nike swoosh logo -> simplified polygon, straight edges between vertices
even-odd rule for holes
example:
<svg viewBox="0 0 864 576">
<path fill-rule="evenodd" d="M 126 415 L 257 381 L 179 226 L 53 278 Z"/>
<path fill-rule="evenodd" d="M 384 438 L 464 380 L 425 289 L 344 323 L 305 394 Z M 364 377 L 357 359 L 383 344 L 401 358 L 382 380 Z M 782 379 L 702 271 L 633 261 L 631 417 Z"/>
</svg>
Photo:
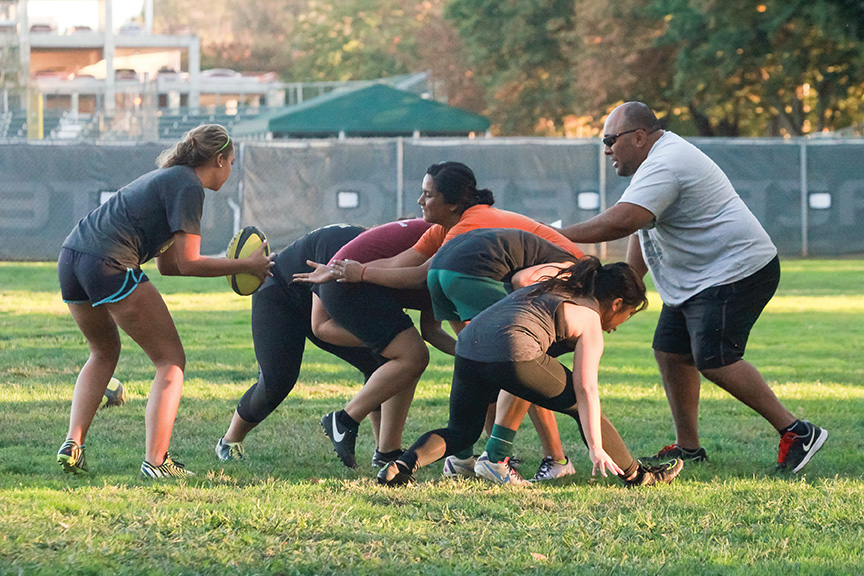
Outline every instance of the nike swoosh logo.
<svg viewBox="0 0 864 576">
<path fill-rule="evenodd" d="M 805 452 L 810 450 L 811 446 L 812 446 L 815 439 L 816 433 L 815 435 L 815 430 L 816 429 L 812 430 L 811 431 L 810 439 L 808 443 L 804 444 L 803 448 Z"/>
<path fill-rule="evenodd" d="M 332 418 L 333 440 L 338 443 L 342 441 L 346 433 L 340 433 L 338 429 L 338 425 L 336 417 L 336 413 L 333 413 Z"/>
<path fill-rule="evenodd" d="M 509 480 L 509 475 L 503 476 L 497 473 L 495 469 L 488 465 L 489 464 L 484 463 L 484 465 L 488 471 L 492 473 L 493 476 L 499 481 L 503 483 L 508 483 L 510 479 Z"/>
</svg>

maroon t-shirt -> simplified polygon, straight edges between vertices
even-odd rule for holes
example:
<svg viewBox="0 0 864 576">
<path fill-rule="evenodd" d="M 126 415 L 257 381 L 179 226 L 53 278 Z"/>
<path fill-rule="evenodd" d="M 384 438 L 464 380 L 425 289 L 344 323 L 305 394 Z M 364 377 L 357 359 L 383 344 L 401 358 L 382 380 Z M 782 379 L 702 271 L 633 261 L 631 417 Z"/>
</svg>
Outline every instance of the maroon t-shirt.
<svg viewBox="0 0 864 576">
<path fill-rule="evenodd" d="M 342 247 L 330 260 L 346 259 L 364 263 L 379 259 L 392 257 L 412 248 L 419 238 L 433 225 L 421 219 L 411 219 L 392 222 L 372 228 L 362 233 Z M 412 289 L 394 290 L 401 305 L 406 308 L 421 310 L 431 309 L 431 301 L 428 291 L 425 287 L 421 289 Z"/>
<path fill-rule="evenodd" d="M 392 222 L 372 228 L 362 233 L 342 247 L 330 260 L 346 259 L 364 263 L 397 255 L 412 247 L 416 241 L 433 225 L 421 219 L 411 219 Z"/>
</svg>

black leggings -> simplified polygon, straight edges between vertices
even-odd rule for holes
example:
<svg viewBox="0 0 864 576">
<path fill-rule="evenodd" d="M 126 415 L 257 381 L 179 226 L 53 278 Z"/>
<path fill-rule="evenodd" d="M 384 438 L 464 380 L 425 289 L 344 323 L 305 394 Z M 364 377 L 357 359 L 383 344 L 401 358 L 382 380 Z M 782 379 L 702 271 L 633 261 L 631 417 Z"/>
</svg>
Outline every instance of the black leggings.
<svg viewBox="0 0 864 576">
<path fill-rule="evenodd" d="M 312 296 L 308 288 L 301 286 L 283 287 L 279 282 L 269 281 L 253 295 L 252 310 L 252 330 L 255 352 L 259 368 L 258 381 L 247 390 L 237 406 L 237 414 L 248 423 L 258 423 L 264 420 L 288 395 L 296 383 L 301 367 L 306 337 L 320 348 L 337 356 L 360 370 L 366 379 L 386 360 L 367 348 L 353 348 L 337 346 L 324 342 L 313 335 L 310 323 Z"/>
<path fill-rule="evenodd" d="M 487 406 L 495 401 L 501 388 L 514 395 L 544 408 L 569 415 L 575 419 L 584 443 L 585 438 L 579 418 L 572 378 L 572 372 L 551 356 L 545 354 L 533 360 L 521 362 L 479 362 L 456 356 L 450 400 L 450 419 L 447 428 L 426 432 L 400 459 L 411 468 L 427 465 L 445 456 L 457 453 L 473 446 L 482 434 Z M 627 476 L 637 469 L 638 465 L 611 422 L 601 413 L 601 432 L 603 448 Z"/>
</svg>

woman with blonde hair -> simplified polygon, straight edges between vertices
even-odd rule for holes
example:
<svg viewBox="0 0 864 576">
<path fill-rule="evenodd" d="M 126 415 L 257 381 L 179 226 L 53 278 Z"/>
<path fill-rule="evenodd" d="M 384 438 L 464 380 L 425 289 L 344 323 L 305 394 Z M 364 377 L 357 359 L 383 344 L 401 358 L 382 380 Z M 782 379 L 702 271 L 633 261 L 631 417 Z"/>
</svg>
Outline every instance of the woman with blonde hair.
<svg viewBox="0 0 864 576">
<path fill-rule="evenodd" d="M 79 221 L 62 245 L 57 265 L 62 297 L 88 344 L 91 354 L 79 373 L 73 395 L 68 434 L 56 457 L 66 472 L 79 473 L 88 471 L 84 450 L 85 438 L 119 358 L 121 347 L 118 326 L 138 344 L 157 368 L 145 414 L 145 457 L 141 467 L 141 476 L 153 478 L 192 475 L 181 463 L 175 461 L 167 454 L 182 391 L 186 357 L 177 329 L 161 295 L 141 270 L 141 265 L 155 257 L 161 275 L 212 277 L 243 273 L 253 274 L 262 280 L 269 275 L 273 257 L 265 255 L 263 246 L 247 258 L 236 260 L 202 256 L 200 231 L 205 189 L 219 190 L 229 177 L 234 159 L 233 142 L 223 125 L 201 125 L 189 131 L 178 144 L 160 154 L 156 162 L 159 168 L 138 178 Z"/>
</svg>

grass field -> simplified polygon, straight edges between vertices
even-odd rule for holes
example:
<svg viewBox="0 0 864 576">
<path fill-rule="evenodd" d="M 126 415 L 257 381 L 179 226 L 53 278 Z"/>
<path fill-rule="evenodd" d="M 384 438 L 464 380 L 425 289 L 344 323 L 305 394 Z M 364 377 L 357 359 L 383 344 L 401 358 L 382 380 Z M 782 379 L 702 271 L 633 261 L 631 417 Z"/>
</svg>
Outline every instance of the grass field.
<svg viewBox="0 0 864 576">
<path fill-rule="evenodd" d="M 829 442 L 799 476 L 774 475 L 778 436 L 765 421 L 709 383 L 704 385 L 699 423 L 710 463 L 687 466 L 674 485 L 627 491 L 614 479 L 591 479 L 589 462 L 574 422 L 559 416 L 560 431 L 578 474 L 558 483 L 530 489 L 507 489 L 475 481 L 452 482 L 441 479 L 438 464 L 419 471 L 417 487 L 393 490 L 377 486 L 368 460 L 374 448 L 367 423 L 362 424 L 357 453 L 362 466 L 356 473 L 341 466 L 318 426 L 320 416 L 341 406 L 362 382 L 356 373 L 325 353 L 309 348 L 299 385 L 280 408 L 247 438 L 247 462 L 223 465 L 213 453 L 239 398 L 257 375 L 249 327 L 249 299 L 232 294 L 224 280 L 167 279 L 147 268 L 173 313 L 188 353 L 187 378 L 171 448 L 198 475 L 188 480 L 149 482 L 137 477 L 143 453 L 144 409 L 153 368 L 142 352 L 126 338 L 117 374 L 132 394 L 127 406 L 99 411 L 87 440 L 89 477 L 64 476 L 54 456 L 65 435 L 74 380 L 87 355 L 86 345 L 59 297 L 54 264 L 0 263 L 0 574 L 562 574 L 863 574 L 864 562 L 864 260 L 785 261 L 780 290 L 755 328 L 747 355 L 793 412 L 830 430 Z M 601 373 L 601 401 L 636 456 L 652 453 L 674 439 L 670 415 L 649 346 L 660 303 L 655 293 L 651 307 L 609 336 Z M 451 361 L 433 350 L 432 363 L 422 379 L 405 434 L 406 445 L 424 431 L 445 424 Z M 540 461 L 539 442 L 529 424 L 517 438 L 517 452 L 530 474 Z"/>
</svg>

